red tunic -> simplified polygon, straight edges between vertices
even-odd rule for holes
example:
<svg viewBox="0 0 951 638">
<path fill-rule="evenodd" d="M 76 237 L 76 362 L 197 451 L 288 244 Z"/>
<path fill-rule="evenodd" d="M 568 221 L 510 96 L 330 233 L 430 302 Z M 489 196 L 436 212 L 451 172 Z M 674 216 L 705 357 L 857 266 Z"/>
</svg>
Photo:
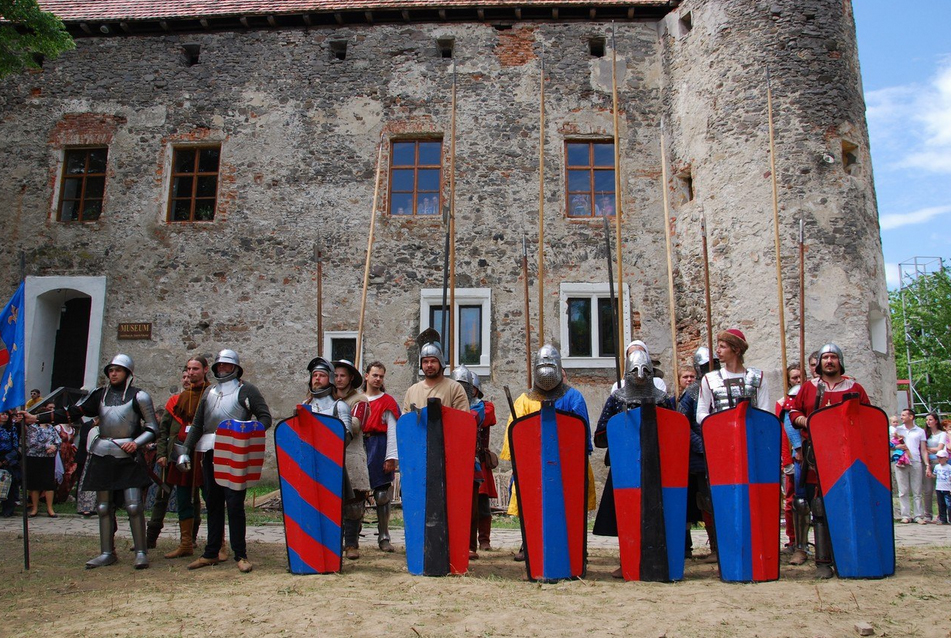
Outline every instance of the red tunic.
<svg viewBox="0 0 951 638">
<path fill-rule="evenodd" d="M 492 470 L 487 468 L 485 460 L 488 456 L 490 440 L 490 432 L 489 428 L 497 423 L 494 404 L 484 400 L 485 418 L 479 425 L 477 435 L 477 448 L 481 469 L 481 475 L 484 480 L 480 483 L 479 490 L 479 494 L 485 494 L 490 498 L 498 498 L 497 488 L 496 487 Z M 478 414 L 476 410 L 471 412 L 476 416 L 478 421 Z"/>
<path fill-rule="evenodd" d="M 369 417 L 361 421 L 364 434 L 381 433 L 386 433 L 388 428 L 386 423 L 383 419 L 383 415 L 388 411 L 398 418 L 400 414 L 399 406 L 394 398 L 388 394 L 384 394 L 369 403 L 370 411 Z"/>
<path fill-rule="evenodd" d="M 850 377 L 845 377 L 837 384 L 830 386 L 820 378 L 812 379 L 801 386 L 800 390 L 793 400 L 793 407 L 790 414 L 790 418 L 794 425 L 798 417 L 811 415 L 818 408 L 839 404 L 843 401 L 846 394 L 858 394 L 861 403 L 866 404 L 870 403 L 867 393 L 861 385 Z M 818 394 L 818 385 L 822 381 L 824 388 L 824 392 L 821 406 L 816 406 L 816 398 Z M 809 438 L 807 430 L 803 429 L 802 435 L 804 440 Z"/>
</svg>

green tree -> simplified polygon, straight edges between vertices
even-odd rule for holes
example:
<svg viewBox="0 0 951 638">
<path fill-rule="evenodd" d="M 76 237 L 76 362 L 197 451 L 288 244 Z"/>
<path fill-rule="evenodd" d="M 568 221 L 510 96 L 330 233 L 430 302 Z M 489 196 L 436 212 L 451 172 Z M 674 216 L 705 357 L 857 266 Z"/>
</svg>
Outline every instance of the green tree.
<svg viewBox="0 0 951 638">
<path fill-rule="evenodd" d="M 915 403 L 923 403 L 931 411 L 948 412 L 951 404 L 951 275 L 947 269 L 943 268 L 933 273 L 920 275 L 909 285 L 889 293 L 897 373 L 899 379 L 907 378 L 909 354 L 912 364 L 912 376 L 916 392 Z"/>
<path fill-rule="evenodd" d="M 63 52 L 75 48 L 73 40 L 66 30 L 61 20 L 51 13 L 42 11 L 35 0 L 0 0 L 0 15 L 3 19 L 0 23 L 0 78 L 16 73 L 28 68 L 39 68 L 42 58 L 53 59 Z"/>
</svg>

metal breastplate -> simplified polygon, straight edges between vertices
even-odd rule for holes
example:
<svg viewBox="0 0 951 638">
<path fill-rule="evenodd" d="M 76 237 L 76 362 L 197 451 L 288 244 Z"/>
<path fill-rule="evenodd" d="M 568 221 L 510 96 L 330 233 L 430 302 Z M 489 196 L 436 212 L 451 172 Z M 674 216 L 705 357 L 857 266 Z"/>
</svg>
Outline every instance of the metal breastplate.
<svg viewBox="0 0 951 638">
<path fill-rule="evenodd" d="M 99 407 L 99 433 L 90 450 L 94 456 L 109 456 L 124 458 L 130 456 L 119 447 L 133 439 L 142 431 L 140 418 L 135 409 L 134 405 L 136 390 L 126 393 L 132 396 L 123 403 L 123 393 L 114 390 L 110 387 L 103 392 Z"/>
<path fill-rule="evenodd" d="M 763 372 L 754 368 L 748 368 L 743 377 L 724 379 L 719 372 L 709 374 L 706 378 L 710 386 L 714 402 L 714 413 L 734 407 L 740 398 L 748 398 L 755 407 L 757 400 L 757 391 L 761 384 Z"/>
<path fill-rule="evenodd" d="M 249 410 L 239 402 L 240 383 L 236 380 L 217 384 L 210 389 L 205 399 L 205 425 L 206 429 L 210 426 L 217 428 L 220 423 L 229 419 L 238 420 L 247 420 L 251 416 Z"/>
</svg>

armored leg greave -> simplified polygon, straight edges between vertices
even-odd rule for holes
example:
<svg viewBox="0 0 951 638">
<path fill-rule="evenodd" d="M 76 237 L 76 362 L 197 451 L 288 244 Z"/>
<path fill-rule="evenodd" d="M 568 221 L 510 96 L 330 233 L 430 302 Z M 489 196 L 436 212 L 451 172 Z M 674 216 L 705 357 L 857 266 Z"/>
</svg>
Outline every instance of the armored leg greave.
<svg viewBox="0 0 951 638">
<path fill-rule="evenodd" d="M 796 548 L 805 551 L 808 549 L 808 535 L 810 523 L 810 507 L 808 501 L 804 498 L 798 496 L 793 499 L 792 510 Z"/>
<path fill-rule="evenodd" d="M 816 561 L 817 565 L 822 564 L 832 564 L 831 540 L 826 515 L 824 508 L 824 502 L 821 496 L 817 496 L 813 499 L 812 504 L 814 519 L 815 553 Z"/>
<path fill-rule="evenodd" d="M 148 567 L 146 525 L 144 513 L 144 505 L 142 501 L 142 490 L 138 488 L 131 488 L 124 490 L 123 495 L 127 512 L 128 512 L 135 553 L 134 569 L 143 569 Z"/>
<path fill-rule="evenodd" d="M 99 519 L 100 542 L 101 554 L 86 562 L 86 568 L 90 569 L 110 565 L 118 561 L 115 551 L 115 530 L 112 503 L 112 493 L 108 491 L 98 491 L 96 509 Z"/>
<path fill-rule="evenodd" d="M 390 539 L 389 529 L 390 507 L 390 503 L 393 491 L 392 484 L 384 489 L 378 489 L 374 490 L 374 497 L 378 521 L 378 542 L 381 546 L 385 542 L 389 543 Z"/>
</svg>

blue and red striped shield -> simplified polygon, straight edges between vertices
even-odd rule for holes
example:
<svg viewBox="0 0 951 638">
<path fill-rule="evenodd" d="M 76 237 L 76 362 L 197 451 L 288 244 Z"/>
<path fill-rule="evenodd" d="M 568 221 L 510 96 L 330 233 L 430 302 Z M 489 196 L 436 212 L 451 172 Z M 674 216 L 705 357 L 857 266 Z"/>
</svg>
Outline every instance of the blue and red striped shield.
<svg viewBox="0 0 951 638">
<path fill-rule="evenodd" d="M 217 484 L 234 490 L 245 490 L 260 480 L 265 456 L 266 429 L 259 421 L 247 421 L 227 420 L 220 423 L 215 433 L 214 455 L 214 476 Z"/>
<path fill-rule="evenodd" d="M 895 574 L 895 548 L 888 436 L 888 419 L 886 413 L 877 407 L 860 404 L 857 397 L 841 403 L 821 409 L 810 415 L 807 426 L 814 449 L 816 465 L 828 523 L 837 574 L 844 578 L 880 578 Z"/>
<path fill-rule="evenodd" d="M 535 582 L 584 577 L 586 571 L 587 509 L 587 448 L 588 430 L 584 420 L 573 414 L 555 409 L 553 402 L 545 401 L 540 411 L 515 419 L 509 429 L 509 439 L 528 577 Z"/>
<path fill-rule="evenodd" d="M 427 406 L 421 410 L 408 412 L 399 418 L 396 431 L 400 462 L 401 487 L 408 572 L 415 575 L 440 576 L 465 573 L 468 569 L 470 524 L 471 524 L 477 426 L 474 416 L 469 412 L 442 406 L 438 399 L 429 399 Z"/>
<path fill-rule="evenodd" d="M 344 476 L 345 425 L 337 418 L 329 415 L 315 414 L 307 406 L 298 405 L 294 416 L 279 423 L 275 429 L 275 439 L 290 573 L 298 574 L 333 573 L 341 570 L 343 490 Z"/>
<path fill-rule="evenodd" d="M 687 492 L 690 440 L 690 428 L 687 417 L 677 412 L 649 404 L 613 416 L 607 423 L 607 434 L 617 521 L 622 574 L 625 580 L 662 582 L 682 580 L 684 574 Z"/>
<path fill-rule="evenodd" d="M 779 579 L 780 473 L 781 424 L 774 414 L 751 407 L 748 401 L 743 401 L 737 407 L 715 413 L 705 418 L 701 425 L 710 484 L 721 580 L 729 582 L 757 582 Z"/>
</svg>

